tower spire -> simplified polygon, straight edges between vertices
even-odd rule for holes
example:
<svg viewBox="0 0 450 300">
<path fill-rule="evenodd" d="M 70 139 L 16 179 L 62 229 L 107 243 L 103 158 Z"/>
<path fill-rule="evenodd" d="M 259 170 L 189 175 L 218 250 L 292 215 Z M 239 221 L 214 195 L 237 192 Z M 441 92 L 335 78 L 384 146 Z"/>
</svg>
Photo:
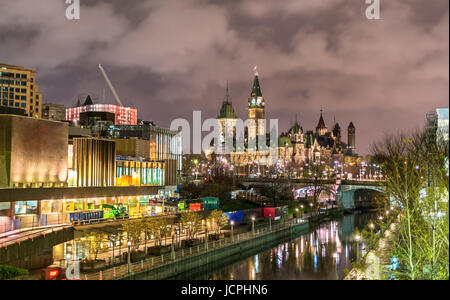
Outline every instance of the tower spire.
<svg viewBox="0 0 450 300">
<path fill-rule="evenodd" d="M 259 75 L 258 71 L 257 70 L 257 66 L 255 66 L 254 69 L 254 80 L 251 94 L 251 98 L 258 97 L 262 97 L 262 94 L 258 77 Z"/>
<path fill-rule="evenodd" d="M 231 99 L 229 92 L 229 83 L 227 79 L 226 89 L 226 93 L 224 98 L 223 103 L 227 104 L 231 104 L 230 97 Z"/>
</svg>

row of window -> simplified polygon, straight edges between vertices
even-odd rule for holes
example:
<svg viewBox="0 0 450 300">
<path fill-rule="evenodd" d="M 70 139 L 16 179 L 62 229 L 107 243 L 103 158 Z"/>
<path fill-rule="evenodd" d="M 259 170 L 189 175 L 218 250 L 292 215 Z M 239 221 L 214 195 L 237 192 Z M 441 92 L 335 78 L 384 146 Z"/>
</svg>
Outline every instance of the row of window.
<svg viewBox="0 0 450 300">
<path fill-rule="evenodd" d="M 7 93 L 9 89 L 9 92 L 23 93 L 27 93 L 27 89 L 14 88 L 2 87 L 0 89 L 1 92 L 6 93 Z M 33 93 L 32 91 L 31 93 Z"/>
<path fill-rule="evenodd" d="M 8 94 L 4 94 L 0 96 L 0 99 L 6 100 L 10 100 L 10 101 L 14 100 L 19 101 L 19 100 L 24 101 L 28 100 L 26 96 L 22 96 L 11 94 L 10 93 L 8 98 Z M 33 103 L 33 99 L 31 97 L 30 102 L 31 105 Z M 39 101 L 35 101 L 36 105 L 39 105 Z M 38 97 L 35 98 L 38 99 Z"/>
<path fill-rule="evenodd" d="M 17 107 L 26 108 L 26 103 L 22 103 L 16 102 L 15 103 L 12 101 L 9 102 L 9 106 L 8 103 L 8 101 L 3 101 L 2 104 L 4 106 Z"/>
<path fill-rule="evenodd" d="M 5 77 L 21 79 L 26 79 L 28 78 L 27 74 L 14 73 L 6 72 L 0 72 L 0 77 Z M 33 80 L 33 78 L 30 79 Z"/>
<path fill-rule="evenodd" d="M 22 81 L 6 80 L 0 79 L 0 84 L 11 85 L 22 86 L 26 86 L 27 84 L 27 82 L 26 81 Z"/>
<path fill-rule="evenodd" d="M 1 99 L 9 99 L 22 100 L 26 100 L 27 98 L 27 96 L 21 95 L 17 95 L 13 93 L 7 94 L 9 93 L 1 93 L 0 96 Z M 33 98 L 34 94 L 35 93 L 31 93 L 30 97 Z M 36 95 L 36 100 L 39 100 L 39 95 Z M 33 99 L 30 99 L 30 103 L 31 103 Z"/>
</svg>

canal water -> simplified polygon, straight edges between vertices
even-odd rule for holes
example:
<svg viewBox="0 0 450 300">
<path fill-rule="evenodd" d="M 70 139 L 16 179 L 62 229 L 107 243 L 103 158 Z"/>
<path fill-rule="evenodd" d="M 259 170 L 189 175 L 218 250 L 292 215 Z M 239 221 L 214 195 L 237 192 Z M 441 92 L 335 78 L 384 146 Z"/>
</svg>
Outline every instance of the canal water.
<svg viewBox="0 0 450 300">
<path fill-rule="evenodd" d="M 335 220 L 322 224 L 308 233 L 288 242 L 282 243 L 224 267 L 200 272 L 192 272 L 188 275 L 177 276 L 177 279 L 218 280 L 342 280 L 346 275 L 346 270 L 350 270 L 357 257 L 357 246 L 359 246 L 360 256 L 364 255 L 365 247 L 364 240 L 358 244 L 354 241 L 354 233 L 356 228 L 362 230 L 371 220 L 375 220 L 375 214 L 367 214 L 347 215 Z"/>
</svg>

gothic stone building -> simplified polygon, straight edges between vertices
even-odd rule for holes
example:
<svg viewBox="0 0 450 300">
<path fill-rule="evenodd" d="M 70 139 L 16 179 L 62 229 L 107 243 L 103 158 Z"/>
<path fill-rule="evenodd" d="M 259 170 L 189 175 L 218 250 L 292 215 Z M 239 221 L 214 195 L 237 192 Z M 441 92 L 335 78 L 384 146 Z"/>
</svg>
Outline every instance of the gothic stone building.
<svg viewBox="0 0 450 300">
<path fill-rule="evenodd" d="M 220 125 L 219 147 L 225 150 L 225 136 L 233 137 L 231 154 L 219 155 L 226 158 L 238 173 L 262 172 L 266 167 L 277 163 L 281 166 L 298 165 L 314 161 L 323 161 L 328 162 L 336 160 L 344 161 L 344 157 L 355 156 L 355 127 L 351 121 L 348 127 L 348 135 L 347 144 L 342 141 L 340 125 L 335 122 L 332 130 L 328 131 L 324 121 L 322 111 L 315 131 L 304 131 L 300 124 L 296 121 L 287 132 L 281 134 L 278 139 L 278 160 L 274 161 L 269 151 L 250 151 L 247 145 L 258 145 L 258 141 L 265 140 L 268 147 L 270 134 L 266 133 L 265 118 L 265 100 L 262 95 L 258 72 L 255 71 L 252 89 L 248 102 L 248 120 L 254 121 L 247 126 L 243 135 L 236 136 L 236 129 L 237 117 L 230 100 L 228 88 L 217 119 Z M 236 140 L 244 141 L 245 149 L 236 149 Z M 214 144 L 207 155 L 210 159 L 214 151 Z"/>
</svg>

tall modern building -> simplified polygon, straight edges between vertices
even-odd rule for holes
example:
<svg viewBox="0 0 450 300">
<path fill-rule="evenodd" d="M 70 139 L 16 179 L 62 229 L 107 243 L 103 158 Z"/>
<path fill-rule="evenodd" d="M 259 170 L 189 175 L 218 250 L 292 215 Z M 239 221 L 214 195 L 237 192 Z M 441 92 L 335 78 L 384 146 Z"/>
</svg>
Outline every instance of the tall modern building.
<svg viewBox="0 0 450 300">
<path fill-rule="evenodd" d="M 90 96 L 87 96 L 85 102 L 81 105 L 77 105 L 76 107 L 68 108 L 66 110 L 66 120 L 73 121 L 80 121 L 80 113 L 87 112 L 107 112 L 115 114 L 115 125 L 137 125 L 137 109 L 135 108 L 128 107 L 110 104 L 94 104 Z"/>
<path fill-rule="evenodd" d="M 39 91 L 36 82 L 36 71 L 28 68 L 0 63 L 0 105 L 2 106 L 14 108 L 20 108 L 25 110 L 27 116 L 41 118 L 42 114 L 42 95 Z"/>
<path fill-rule="evenodd" d="M 439 108 L 435 110 L 427 113 L 427 122 L 426 124 L 428 129 L 431 130 L 435 131 L 436 137 L 441 139 L 445 141 L 449 141 L 449 108 Z"/>
</svg>

